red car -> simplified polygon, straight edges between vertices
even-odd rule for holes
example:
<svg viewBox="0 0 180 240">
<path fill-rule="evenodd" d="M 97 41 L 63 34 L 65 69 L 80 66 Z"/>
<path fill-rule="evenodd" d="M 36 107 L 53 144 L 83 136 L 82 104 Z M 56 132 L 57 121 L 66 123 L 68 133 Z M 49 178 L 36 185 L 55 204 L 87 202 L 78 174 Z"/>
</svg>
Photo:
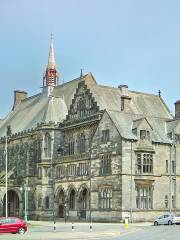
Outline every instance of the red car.
<svg viewBox="0 0 180 240">
<path fill-rule="evenodd" d="M 4 217 L 0 217 L 0 233 L 16 233 L 23 234 L 27 231 L 27 227 L 26 223 L 22 219 L 14 217 L 7 217 L 9 218 Z"/>
</svg>

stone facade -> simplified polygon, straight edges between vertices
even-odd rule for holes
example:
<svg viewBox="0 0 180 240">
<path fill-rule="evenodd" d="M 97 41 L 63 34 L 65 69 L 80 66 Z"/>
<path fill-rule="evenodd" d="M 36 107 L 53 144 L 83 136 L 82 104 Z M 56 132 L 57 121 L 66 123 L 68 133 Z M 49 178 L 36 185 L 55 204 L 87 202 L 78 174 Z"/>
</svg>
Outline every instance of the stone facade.
<svg viewBox="0 0 180 240">
<path fill-rule="evenodd" d="M 55 218 L 66 218 L 70 220 L 99 221 L 122 221 L 126 216 L 133 221 L 151 220 L 156 216 L 165 212 L 180 212 L 180 122 L 177 113 L 176 118 L 171 115 L 161 96 L 130 91 L 125 84 L 115 88 L 98 85 L 91 73 L 66 83 L 56 86 L 44 86 L 42 93 L 19 101 L 8 116 L 0 123 L 0 198 L 1 202 L 0 209 L 0 215 L 5 214 L 5 157 L 6 129 L 10 129 L 7 137 L 8 169 L 8 214 L 23 216 L 24 212 L 24 196 L 26 188 L 28 208 L 28 217 L 32 219 L 52 219 L 54 210 Z M 179 103 L 177 100 L 176 105 L 177 112 Z"/>
</svg>

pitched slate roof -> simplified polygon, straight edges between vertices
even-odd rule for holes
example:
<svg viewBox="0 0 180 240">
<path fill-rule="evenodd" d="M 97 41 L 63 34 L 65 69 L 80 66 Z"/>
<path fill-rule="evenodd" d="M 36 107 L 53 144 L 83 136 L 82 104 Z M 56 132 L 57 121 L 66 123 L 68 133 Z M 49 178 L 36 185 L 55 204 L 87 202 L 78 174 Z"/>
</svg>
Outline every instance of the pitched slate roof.
<svg viewBox="0 0 180 240">
<path fill-rule="evenodd" d="M 108 110 L 107 112 L 114 123 L 120 134 L 123 138 L 131 140 L 136 140 L 138 139 L 136 135 L 134 135 L 132 131 L 133 129 L 134 122 L 141 122 L 142 120 L 142 115 L 133 115 L 128 113 L 117 111 L 112 111 Z M 151 137 L 153 142 L 160 143 L 171 143 L 171 141 L 168 137 L 167 135 L 166 124 L 166 119 L 149 117 L 146 119 L 152 128 L 152 133 Z"/>
<path fill-rule="evenodd" d="M 37 123 L 55 122 L 56 123 L 61 122 L 65 119 L 75 94 L 77 88 L 80 81 L 84 81 L 101 110 L 106 109 L 122 136 L 128 139 L 134 139 L 138 138 L 132 133 L 133 121 L 138 121 L 139 119 L 146 118 L 153 128 L 153 140 L 157 142 L 168 142 L 167 136 L 166 121 L 174 119 L 173 118 L 163 100 L 157 95 L 142 93 L 131 91 L 127 91 L 130 100 L 129 101 L 128 113 L 121 111 L 121 98 L 124 94 L 122 89 L 98 85 L 91 73 L 90 73 L 82 77 L 77 78 L 71 81 L 55 87 L 49 96 L 48 92 L 45 88 L 41 93 L 25 99 L 12 111 L 8 114 L 4 120 L 0 122 L 0 136 L 4 136 L 8 125 L 11 126 L 12 133 L 19 132 L 37 127 Z"/>
<path fill-rule="evenodd" d="M 180 121 L 180 119 L 174 119 L 176 120 L 167 121 L 167 133 L 171 133 L 176 127 L 177 125 Z"/>
<path fill-rule="evenodd" d="M 39 94 L 29 98 L 28 98 L 24 100 L 11 112 L 10 113 L 2 123 L 1 127 L 0 128 L 0 136 L 4 136 L 6 133 L 7 126 L 10 125 L 12 133 L 20 132 L 26 130 L 34 128 L 37 126 L 37 123 L 47 122 L 47 123 L 51 121 L 56 122 L 58 122 L 65 118 L 65 117 L 67 113 L 67 108 L 63 98 L 57 97 L 46 96 L 43 94 Z M 60 111 L 57 110 L 60 109 Z"/>
<path fill-rule="evenodd" d="M 123 112 L 115 111 L 111 111 L 109 110 L 107 111 L 111 119 L 114 123 L 120 134 L 123 138 L 128 139 L 137 140 L 137 137 L 132 133 L 133 117 L 132 115 Z"/>
<path fill-rule="evenodd" d="M 130 99 L 131 98 L 129 106 L 129 113 L 134 114 L 140 114 L 144 116 L 158 117 L 163 118 L 172 119 L 172 116 L 170 112 L 162 99 L 162 98 L 157 95 L 128 91 L 129 95 Z M 116 88 L 98 85 L 93 85 L 90 89 L 98 104 L 102 110 L 105 109 L 109 110 L 120 111 L 121 109 L 121 98 L 123 94 L 119 88 Z"/>
<path fill-rule="evenodd" d="M 36 127 L 38 123 L 44 123 L 53 122 L 55 123 L 62 122 L 65 118 L 68 112 L 68 108 L 69 108 L 75 93 L 77 87 L 79 82 L 82 81 L 88 82 L 89 86 L 96 84 L 96 83 L 91 73 L 90 73 L 80 78 L 80 77 L 69 82 L 60 85 L 53 88 L 53 89 L 50 95 L 48 92 L 49 91 L 48 87 L 44 88 L 42 92 L 38 94 L 23 100 L 15 107 L 15 109 L 10 112 L 3 121 L 0 121 L 0 137 L 5 136 L 7 127 L 9 124 L 11 127 L 12 134 L 34 128 Z"/>
<path fill-rule="evenodd" d="M 3 121 L 3 119 L 0 119 L 0 127 Z"/>
</svg>

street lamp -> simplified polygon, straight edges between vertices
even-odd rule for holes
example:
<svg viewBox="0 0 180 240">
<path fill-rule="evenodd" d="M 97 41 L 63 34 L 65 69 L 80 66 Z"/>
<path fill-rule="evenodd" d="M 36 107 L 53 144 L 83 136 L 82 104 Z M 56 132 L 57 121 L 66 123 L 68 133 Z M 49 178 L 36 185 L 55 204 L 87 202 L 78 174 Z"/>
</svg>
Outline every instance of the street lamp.
<svg viewBox="0 0 180 240">
<path fill-rule="evenodd" d="M 25 222 L 27 222 L 28 210 L 27 212 L 28 206 L 28 191 L 30 191 L 30 187 L 28 187 L 25 183 L 21 188 L 20 186 L 20 190 L 23 191 L 24 191 L 24 218 Z"/>
</svg>

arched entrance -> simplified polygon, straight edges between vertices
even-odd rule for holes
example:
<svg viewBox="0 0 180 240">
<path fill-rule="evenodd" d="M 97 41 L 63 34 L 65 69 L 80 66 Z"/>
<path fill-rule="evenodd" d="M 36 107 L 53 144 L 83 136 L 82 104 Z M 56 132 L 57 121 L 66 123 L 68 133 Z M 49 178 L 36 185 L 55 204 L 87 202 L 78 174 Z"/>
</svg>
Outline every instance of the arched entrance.
<svg viewBox="0 0 180 240">
<path fill-rule="evenodd" d="M 8 211 L 8 216 L 14 216 L 19 217 L 20 215 L 20 202 L 18 194 L 13 190 L 9 190 L 7 193 L 7 197 L 8 209 L 7 207 Z M 7 215 L 6 214 L 6 195 L 5 193 L 3 200 L 3 216 Z"/>
<path fill-rule="evenodd" d="M 85 219 L 86 219 L 86 213 L 88 206 L 88 192 L 86 188 L 84 188 L 80 193 L 79 203 L 80 217 L 80 218 Z"/>
<path fill-rule="evenodd" d="M 64 218 L 65 214 L 65 195 L 63 190 L 62 189 L 59 193 L 59 208 L 58 215 L 60 218 Z"/>
<path fill-rule="evenodd" d="M 74 189 L 72 189 L 69 195 L 69 209 L 71 210 L 75 210 L 75 206 L 76 194 Z"/>
</svg>

